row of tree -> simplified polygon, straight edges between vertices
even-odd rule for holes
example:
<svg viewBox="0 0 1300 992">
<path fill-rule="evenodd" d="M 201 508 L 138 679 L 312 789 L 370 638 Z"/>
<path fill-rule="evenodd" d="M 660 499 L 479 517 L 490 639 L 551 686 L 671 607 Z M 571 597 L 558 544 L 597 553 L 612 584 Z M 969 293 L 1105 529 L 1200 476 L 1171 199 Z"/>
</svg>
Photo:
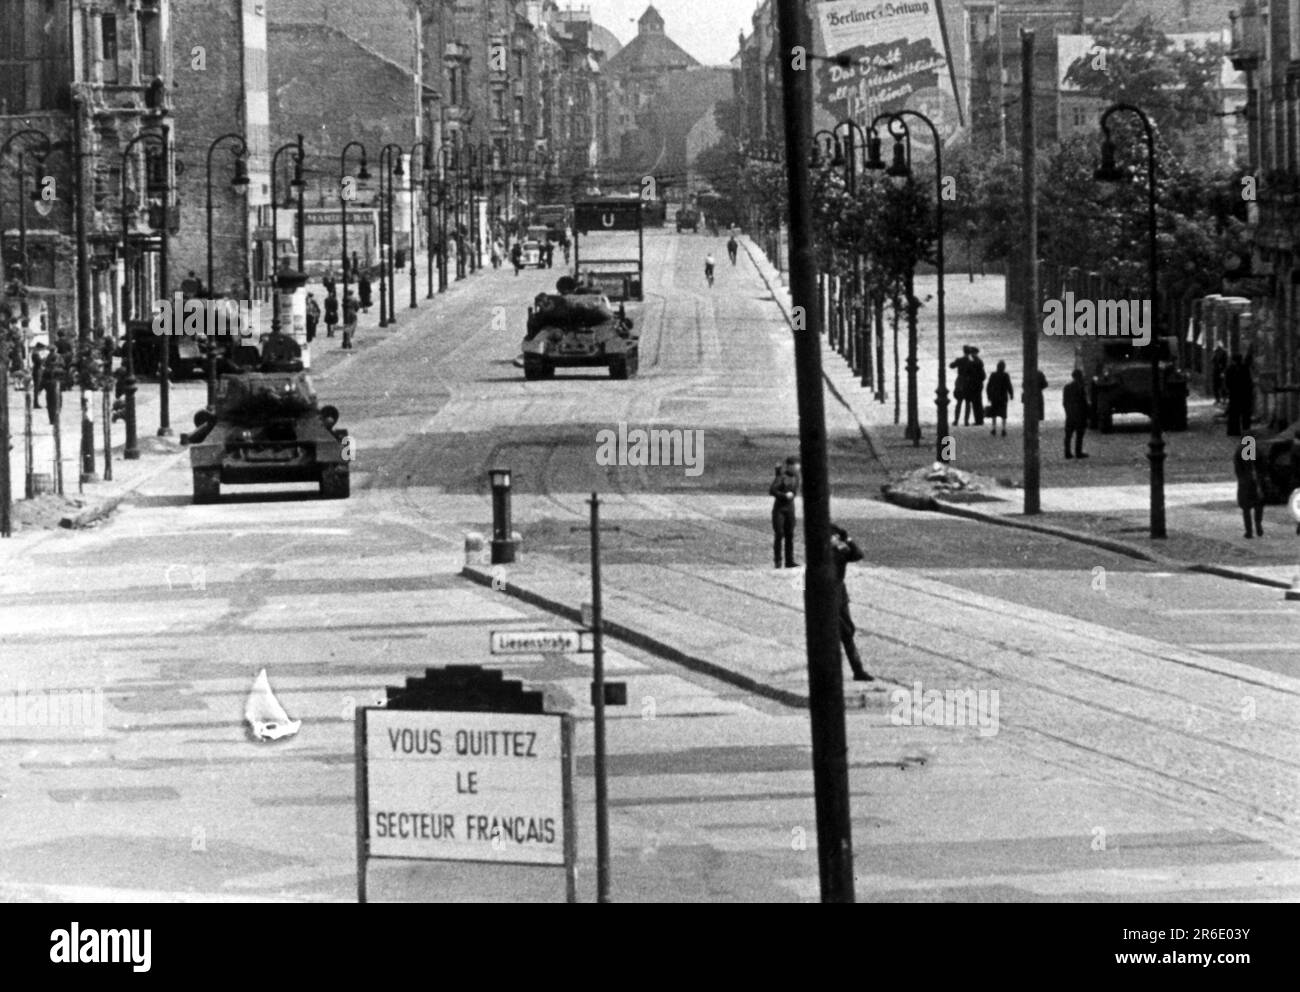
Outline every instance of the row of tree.
<svg viewBox="0 0 1300 992">
<path fill-rule="evenodd" d="M 1091 50 L 1068 67 L 1065 80 L 1102 104 L 1127 103 L 1140 107 L 1152 120 L 1155 138 L 1157 221 L 1161 291 L 1186 297 L 1221 291 L 1225 257 L 1250 255 L 1246 211 L 1256 192 L 1254 177 L 1213 164 L 1223 156 L 1205 143 L 1221 140 L 1223 48 L 1219 45 L 1177 45 L 1146 22 L 1133 29 L 1100 31 Z M 1103 138 L 1100 129 L 1039 149 L 1037 177 L 1040 257 L 1047 262 L 1094 271 L 1142 296 L 1147 288 L 1147 148 L 1137 116 L 1118 112 L 1109 121 L 1118 164 L 1129 169 L 1126 182 L 1105 184 L 1094 178 Z M 918 163 L 912 178 L 898 183 L 875 172 L 855 175 L 852 192 L 843 169 L 824 161 L 814 174 L 817 250 L 825 273 L 844 274 L 856 256 L 870 281 L 868 287 L 896 300 L 906 274 L 919 264 L 935 262 L 935 177 L 932 163 Z M 1000 156 L 988 135 L 970 136 L 943 151 L 944 226 L 949 268 L 965 253 L 953 251 L 958 243 L 995 264 L 1019 264 L 1023 232 L 1020 155 Z M 751 222 L 761 228 L 779 227 L 787 211 L 784 166 L 746 154 L 734 103 L 722 103 L 716 113 L 724 139 L 699 157 L 697 167 L 719 193 L 749 207 Z M 1267 175 L 1262 180 L 1281 192 L 1284 177 Z M 887 160 L 892 139 L 882 133 Z"/>
</svg>

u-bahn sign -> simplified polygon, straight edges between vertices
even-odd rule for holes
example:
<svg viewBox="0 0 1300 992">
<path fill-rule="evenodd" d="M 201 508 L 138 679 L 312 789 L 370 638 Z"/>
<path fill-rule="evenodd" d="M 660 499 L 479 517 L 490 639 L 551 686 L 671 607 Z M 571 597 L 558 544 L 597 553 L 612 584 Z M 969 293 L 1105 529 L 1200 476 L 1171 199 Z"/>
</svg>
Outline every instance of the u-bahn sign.
<svg viewBox="0 0 1300 992">
<path fill-rule="evenodd" d="M 624 201 L 576 201 L 574 207 L 574 228 L 583 234 L 604 231 L 637 231 L 640 226 L 641 200 L 630 198 Z"/>
</svg>

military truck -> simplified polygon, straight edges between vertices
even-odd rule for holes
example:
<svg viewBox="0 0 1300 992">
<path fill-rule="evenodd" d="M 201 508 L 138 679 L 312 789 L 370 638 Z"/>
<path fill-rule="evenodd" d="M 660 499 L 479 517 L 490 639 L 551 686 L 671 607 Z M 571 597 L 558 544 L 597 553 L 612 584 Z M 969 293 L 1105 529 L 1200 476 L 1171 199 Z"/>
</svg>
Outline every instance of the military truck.
<svg viewBox="0 0 1300 992">
<path fill-rule="evenodd" d="M 526 335 L 522 344 L 524 377 L 528 380 L 552 378 L 557 367 L 608 367 L 611 378 L 626 379 L 637 372 L 639 362 L 638 339 L 633 332 L 633 321 L 627 317 L 621 304 L 615 312 L 606 296 L 588 287 L 574 287 L 571 276 L 559 280 L 560 293 L 538 295 L 529 311 Z"/>
<path fill-rule="evenodd" d="M 1113 415 L 1124 413 L 1140 413 L 1150 417 L 1152 412 L 1151 348 L 1158 348 L 1161 379 L 1161 399 L 1160 422 L 1163 429 L 1179 431 L 1187 429 L 1188 381 L 1179 364 L 1176 338 L 1157 338 L 1144 347 L 1134 337 L 1091 336 L 1080 338 L 1076 350 L 1076 367 L 1083 371 L 1089 390 L 1092 426 L 1108 434 L 1113 428 Z"/>
<path fill-rule="evenodd" d="M 683 230 L 688 229 L 693 233 L 698 232 L 699 222 L 699 212 L 691 207 L 683 207 L 678 209 L 675 220 L 677 233 L 681 233 Z"/>
<path fill-rule="evenodd" d="M 289 482 L 317 482 L 322 499 L 344 499 L 350 495 L 350 464 L 344 452 L 348 431 L 336 428 L 339 412 L 333 405 L 319 406 L 310 378 L 290 353 L 298 348 L 287 336 L 279 335 L 284 347 L 277 351 L 274 334 L 264 349 L 260 371 L 223 375 L 218 381 L 215 407 L 198 411 L 193 419 L 197 430 L 180 438 L 190 447 L 194 503 L 212 503 L 220 497 L 221 486 Z"/>
</svg>

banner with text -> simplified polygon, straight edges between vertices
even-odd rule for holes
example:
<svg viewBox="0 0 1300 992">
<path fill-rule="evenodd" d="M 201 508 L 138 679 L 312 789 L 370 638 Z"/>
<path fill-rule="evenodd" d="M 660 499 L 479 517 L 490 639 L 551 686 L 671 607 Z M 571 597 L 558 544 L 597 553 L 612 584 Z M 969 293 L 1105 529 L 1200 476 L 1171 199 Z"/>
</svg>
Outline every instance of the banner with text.
<svg viewBox="0 0 1300 992">
<path fill-rule="evenodd" d="M 816 52 L 829 56 L 847 55 L 853 62 L 848 69 L 820 59 L 813 63 L 815 120 L 818 128 L 832 128 L 839 122 L 850 118 L 865 129 L 880 113 L 907 109 L 920 112 L 932 120 L 946 147 L 967 125 L 962 98 L 965 88 L 957 84 L 963 69 L 956 65 L 948 41 L 952 26 L 946 24 L 940 0 L 833 0 L 815 4 Z M 933 142 L 928 129 L 914 118 L 908 121 L 917 158 L 931 155 Z M 960 42 L 962 23 L 957 23 L 954 37 Z M 890 145 L 884 133 L 886 157 Z"/>
</svg>

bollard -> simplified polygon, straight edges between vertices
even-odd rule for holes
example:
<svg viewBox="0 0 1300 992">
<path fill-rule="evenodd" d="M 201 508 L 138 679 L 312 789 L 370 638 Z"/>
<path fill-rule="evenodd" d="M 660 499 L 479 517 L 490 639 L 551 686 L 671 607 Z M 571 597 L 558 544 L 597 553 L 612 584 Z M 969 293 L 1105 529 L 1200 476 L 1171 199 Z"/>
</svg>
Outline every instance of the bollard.
<svg viewBox="0 0 1300 992">
<path fill-rule="evenodd" d="M 514 562 L 517 546 L 512 528 L 511 515 L 511 474 L 509 469 L 493 469 L 489 473 L 492 488 L 493 508 L 493 536 L 491 546 L 491 564 L 501 564 Z"/>
</svg>

